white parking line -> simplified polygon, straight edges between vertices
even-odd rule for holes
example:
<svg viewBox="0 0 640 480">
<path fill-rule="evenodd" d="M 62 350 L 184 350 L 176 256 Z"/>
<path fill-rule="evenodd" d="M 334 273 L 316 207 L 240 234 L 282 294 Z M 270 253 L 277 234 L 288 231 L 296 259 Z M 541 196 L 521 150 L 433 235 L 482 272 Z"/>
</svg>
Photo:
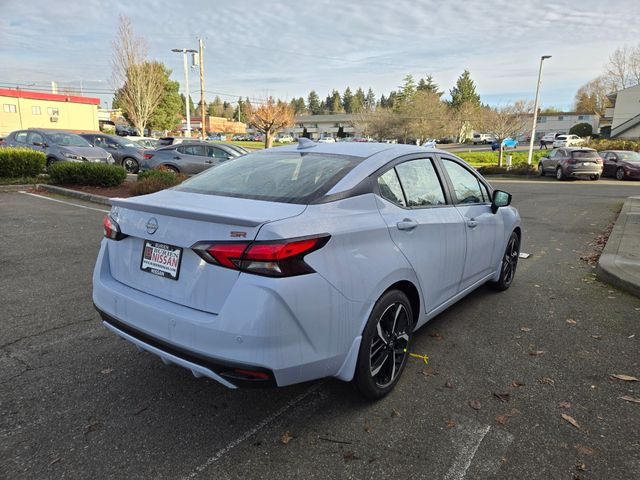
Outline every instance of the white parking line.
<svg viewBox="0 0 640 480">
<path fill-rule="evenodd" d="M 453 464 L 444 476 L 444 480 L 462 480 L 466 474 L 479 447 L 482 441 L 490 430 L 491 426 L 485 426 L 483 427 L 470 427 L 465 429 L 468 436 L 463 440 L 460 452 Z"/>
<path fill-rule="evenodd" d="M 194 478 L 216 462 L 233 449 L 264 428 L 272 423 L 290 409 L 299 403 L 325 383 L 325 381 L 319 381 L 301 394 L 290 401 L 275 412 L 265 418 L 248 430 L 222 448 L 218 450 L 209 458 L 205 462 L 198 466 L 189 474 L 182 479 L 190 479 Z"/>
<path fill-rule="evenodd" d="M 19 191 L 19 193 L 31 196 L 36 197 L 55 202 L 73 206 L 80 208 L 97 211 L 105 213 L 109 213 L 109 210 L 107 210 L 91 207 L 86 206 L 53 198 L 45 196 L 24 191 Z"/>
</svg>

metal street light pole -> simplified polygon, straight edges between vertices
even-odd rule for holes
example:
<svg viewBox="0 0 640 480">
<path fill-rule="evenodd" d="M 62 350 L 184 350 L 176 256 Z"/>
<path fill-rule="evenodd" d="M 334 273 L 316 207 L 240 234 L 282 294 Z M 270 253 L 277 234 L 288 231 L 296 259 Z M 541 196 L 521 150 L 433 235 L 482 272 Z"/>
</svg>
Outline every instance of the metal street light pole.
<svg viewBox="0 0 640 480">
<path fill-rule="evenodd" d="M 194 53 L 198 51 L 191 49 L 172 49 L 172 52 L 183 53 L 183 64 L 185 80 L 185 84 L 184 88 L 185 92 L 185 104 L 186 128 L 186 137 L 191 137 L 190 112 L 189 89 L 188 70 L 187 53 Z"/>
<path fill-rule="evenodd" d="M 535 139 L 535 135 L 537 123 L 537 119 L 539 104 L 539 96 L 541 84 L 543 65 L 544 60 L 552 57 L 549 55 L 545 55 L 541 57 L 537 84 L 535 101 L 534 105 L 534 109 L 533 122 L 528 155 L 528 165 L 531 165 L 532 160 L 533 148 L 533 144 Z"/>
</svg>

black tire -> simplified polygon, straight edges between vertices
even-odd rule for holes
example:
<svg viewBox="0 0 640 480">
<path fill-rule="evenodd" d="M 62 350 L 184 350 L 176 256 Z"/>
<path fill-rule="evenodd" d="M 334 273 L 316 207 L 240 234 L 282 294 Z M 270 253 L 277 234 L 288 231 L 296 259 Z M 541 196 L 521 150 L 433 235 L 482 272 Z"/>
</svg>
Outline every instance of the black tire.
<svg viewBox="0 0 640 480">
<path fill-rule="evenodd" d="M 537 169 L 538 167 L 538 175 L 542 177 L 546 175 L 544 171 L 542 163 L 539 163 Z"/>
<path fill-rule="evenodd" d="M 411 305 L 406 295 L 401 290 L 389 290 L 375 304 L 364 330 L 357 362 L 354 381 L 362 395 L 373 400 L 382 398 L 390 392 L 396 385 L 406 365 L 413 339 L 414 319 Z M 388 362 L 392 359 L 393 363 Z"/>
<path fill-rule="evenodd" d="M 48 169 L 56 160 L 55 158 L 50 157 L 46 159 L 46 168 Z"/>
<path fill-rule="evenodd" d="M 138 173 L 139 169 L 139 164 L 137 160 L 133 158 L 129 157 L 127 157 L 122 160 L 122 164 L 121 164 L 125 170 L 129 173 L 134 174 Z"/>
<path fill-rule="evenodd" d="M 625 176 L 625 174 L 624 169 L 619 167 L 616 171 L 616 172 L 615 176 L 617 180 L 624 180 Z"/>
<path fill-rule="evenodd" d="M 562 181 L 566 179 L 566 178 L 563 171 L 561 167 L 558 167 L 556 170 L 556 178 L 558 181 Z"/>
<path fill-rule="evenodd" d="M 596 175 L 591 175 L 590 179 L 594 181 L 595 181 L 599 180 L 600 176 L 599 174 L 594 174 Z"/>
<path fill-rule="evenodd" d="M 495 282 L 490 282 L 492 287 L 496 290 L 501 291 L 507 290 L 511 285 L 515 276 L 519 256 L 520 244 L 520 239 L 517 233 L 514 231 L 511 235 L 508 242 L 502 259 L 500 275 L 499 279 Z"/>
</svg>

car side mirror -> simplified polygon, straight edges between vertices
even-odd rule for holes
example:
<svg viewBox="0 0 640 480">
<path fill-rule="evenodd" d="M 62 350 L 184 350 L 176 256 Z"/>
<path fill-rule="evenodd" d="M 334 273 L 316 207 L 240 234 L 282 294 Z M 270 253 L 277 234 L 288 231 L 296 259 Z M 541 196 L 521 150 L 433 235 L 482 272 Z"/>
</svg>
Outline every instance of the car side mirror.
<svg viewBox="0 0 640 480">
<path fill-rule="evenodd" d="M 512 199 L 512 195 L 506 192 L 499 190 L 494 190 L 492 197 L 492 201 L 491 205 L 492 211 L 495 215 L 500 207 L 505 207 L 510 205 Z"/>
<path fill-rule="evenodd" d="M 616 156 L 610 156 L 609 159 L 610 160 L 614 162 L 617 162 L 618 161 L 618 157 Z"/>
</svg>

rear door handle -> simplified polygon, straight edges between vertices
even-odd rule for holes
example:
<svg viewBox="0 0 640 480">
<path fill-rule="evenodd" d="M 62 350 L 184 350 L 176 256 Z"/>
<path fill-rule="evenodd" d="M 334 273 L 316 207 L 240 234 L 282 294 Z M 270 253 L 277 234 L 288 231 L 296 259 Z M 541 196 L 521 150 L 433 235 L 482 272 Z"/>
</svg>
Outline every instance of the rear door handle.
<svg viewBox="0 0 640 480">
<path fill-rule="evenodd" d="M 467 226 L 470 228 L 474 228 L 478 225 L 478 221 L 477 221 L 473 218 L 469 219 L 467 219 Z"/>
<path fill-rule="evenodd" d="M 182 158 L 179 156 L 174 156 L 173 158 L 177 160 L 179 160 Z"/>
<path fill-rule="evenodd" d="M 400 230 L 411 230 L 418 226 L 418 223 L 414 220 L 407 218 L 406 218 L 401 221 L 397 222 L 397 228 Z"/>
</svg>

